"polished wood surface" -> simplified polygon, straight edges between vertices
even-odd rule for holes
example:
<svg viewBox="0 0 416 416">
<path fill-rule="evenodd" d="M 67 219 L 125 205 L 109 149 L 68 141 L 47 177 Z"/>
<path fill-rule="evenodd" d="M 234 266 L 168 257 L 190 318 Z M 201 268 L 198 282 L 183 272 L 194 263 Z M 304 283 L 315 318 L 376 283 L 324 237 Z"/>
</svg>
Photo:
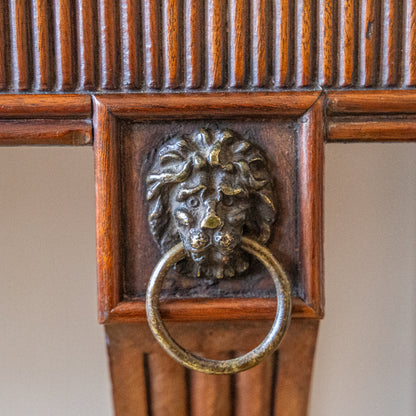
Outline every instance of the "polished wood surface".
<svg viewBox="0 0 416 416">
<path fill-rule="evenodd" d="M 236 298 L 231 300 L 226 298 L 208 299 L 195 298 L 195 299 L 162 300 L 160 307 L 161 313 L 164 320 L 171 321 L 221 321 L 226 316 L 228 320 L 242 320 L 246 321 L 255 320 L 269 319 L 275 315 L 276 311 L 276 300 L 273 298 Z M 142 322 L 146 320 L 145 303 L 133 300 L 131 301 L 120 301 L 111 311 L 105 319 L 105 323 L 130 322 Z M 292 300 L 292 317 L 297 318 L 322 318 L 323 310 L 315 310 L 302 299 L 294 297 Z"/>
<path fill-rule="evenodd" d="M 384 91 L 340 91 L 327 93 L 326 140 L 330 142 L 373 142 L 416 141 L 416 91 L 410 91 L 386 90 Z"/>
<path fill-rule="evenodd" d="M 148 91 L 199 90 L 315 88 L 407 88 L 416 86 L 416 22 L 414 1 L 369 0 L 365 1 L 343 0 L 231 0 L 227 2 L 216 0 L 73 0 L 10 0 L 0 0 L 0 91 L 46 91 L 55 92 L 78 91 Z"/>
<path fill-rule="evenodd" d="M 258 366 L 245 372 L 230 376 L 216 376 L 193 372 L 182 367 L 165 354 L 153 338 L 146 324 L 120 324 L 106 325 L 110 363 L 113 381 L 113 392 L 116 416 L 140 416 L 144 415 L 183 416 L 219 415 L 258 416 L 270 415 L 283 416 L 304 416 L 306 413 L 313 359 L 319 320 L 294 319 L 279 351 Z M 178 341 L 194 352 L 211 358 L 224 359 L 246 351 L 256 346 L 265 335 L 270 326 L 270 322 L 260 321 L 251 322 L 183 323 L 170 324 L 169 329 Z"/>
<path fill-rule="evenodd" d="M 114 0 L 0 0 L 0 145 L 94 145 L 96 197 L 98 296 L 98 320 L 106 325 L 115 407 L 117 416 L 142 415 L 239 415 L 305 416 L 319 318 L 324 314 L 322 213 L 324 142 L 349 142 L 416 141 L 416 37 L 416 0 L 293 0 Z M 141 277 L 140 290 L 136 280 L 129 286 L 126 271 L 151 267 L 157 253 L 144 228 L 139 235 L 146 238 L 142 251 L 149 257 L 128 268 L 124 256 L 130 243 L 130 254 L 136 249 L 126 231 L 138 234 L 137 224 L 126 228 L 125 211 L 145 213 L 140 203 L 129 208 L 126 187 L 135 171 L 124 172 L 129 160 L 126 150 L 135 139 L 125 133 L 142 124 L 155 130 L 165 122 L 164 135 L 173 126 L 218 122 L 239 128 L 254 121 L 259 125 L 252 132 L 283 167 L 274 174 L 292 179 L 295 198 L 284 192 L 284 201 L 291 209 L 281 214 L 296 222 L 296 229 L 284 228 L 285 234 L 295 234 L 297 243 L 285 247 L 294 290 L 292 326 L 279 351 L 261 366 L 235 376 L 208 376 L 189 372 L 172 361 L 156 344 L 145 324 L 143 294 L 147 275 Z M 218 292 L 173 300 L 175 290 L 161 303 L 162 317 L 171 323 L 174 335 L 196 352 L 228 358 L 261 341 L 275 312 L 275 299 L 253 287 L 246 297 L 225 297 Z M 279 128 L 288 134 L 279 143 Z"/>
<path fill-rule="evenodd" d="M 0 120 L 0 146 L 5 145 L 13 146 L 22 145 L 67 145 L 71 146 L 84 145 L 92 145 L 92 124 L 90 120 L 54 120 L 42 119 L 40 120 L 11 120 L 13 121 Z"/>
<path fill-rule="evenodd" d="M 181 117 L 182 121 L 176 132 L 185 132 L 200 127 L 201 122 L 192 120 L 218 117 L 221 109 L 221 125 L 253 136 L 272 158 L 274 175 L 278 180 L 280 215 L 270 247 L 291 277 L 293 296 L 297 297 L 294 313 L 298 316 L 322 317 L 323 313 L 322 272 L 322 215 L 323 109 L 318 92 L 297 92 L 299 93 L 181 94 L 178 101 L 176 95 L 102 95 L 94 97 L 94 146 L 96 174 L 97 220 L 97 262 L 100 323 L 124 320 L 141 320 L 145 318 L 143 305 L 147 279 L 159 259 L 160 253 L 149 233 L 146 210 L 142 208 L 144 198 L 142 180 L 146 167 L 146 156 L 158 141 L 173 133 L 171 121 Z M 164 293 L 164 298 L 172 300 L 167 307 L 170 319 L 199 318 L 203 311 L 217 321 L 227 309 L 229 319 L 259 319 L 269 312 L 268 318 L 272 319 L 275 313 L 266 298 L 276 296 L 268 274 L 252 272 L 249 280 L 224 281 L 217 285 L 206 286 L 204 281 L 193 283 L 185 278 L 178 276 Z M 205 301 L 220 299 L 218 308 L 202 308 Z M 244 309 L 246 299 L 257 299 L 258 307 Z M 196 302 L 181 302 L 189 296 Z"/>
<path fill-rule="evenodd" d="M 90 97 L 72 94 L 68 95 L 37 94 L 29 95 L 13 95 L 5 94 L 0 96 L 0 146 L 35 145 L 92 145 L 93 138 L 92 125 L 91 101 Z"/>
</svg>

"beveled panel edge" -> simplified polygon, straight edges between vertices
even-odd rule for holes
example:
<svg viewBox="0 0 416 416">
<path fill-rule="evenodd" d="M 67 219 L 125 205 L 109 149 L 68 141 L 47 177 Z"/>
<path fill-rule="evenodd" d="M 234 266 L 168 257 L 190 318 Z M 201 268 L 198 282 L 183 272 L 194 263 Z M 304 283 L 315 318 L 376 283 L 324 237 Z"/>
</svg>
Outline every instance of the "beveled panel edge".
<svg viewBox="0 0 416 416">
<path fill-rule="evenodd" d="M 238 298 L 230 299 L 226 298 L 212 299 L 205 299 L 197 298 L 195 299 L 166 300 L 161 302 L 160 307 L 162 318 L 167 321 L 185 322 L 190 321 L 257 320 L 272 320 L 276 313 L 276 298 L 254 298 L 248 299 Z M 122 323 L 142 322 L 146 321 L 145 303 L 142 301 L 133 301 L 123 301 L 117 304 L 108 314 L 105 318 L 100 320 L 99 323 L 103 324 L 124 322 Z M 322 315 L 311 306 L 298 297 L 292 298 L 292 318 L 304 318 L 321 319 Z"/>
<path fill-rule="evenodd" d="M 174 118 L 187 119 L 224 117 L 229 118 L 252 117 L 299 117 L 311 107 L 321 94 L 320 90 L 313 91 L 257 92 L 224 92 L 202 93 L 175 93 L 167 94 L 157 93 L 149 94 L 145 93 L 137 94 L 94 94 L 93 98 L 110 112 L 118 117 L 133 120 L 150 120 L 166 118 Z"/>
</svg>

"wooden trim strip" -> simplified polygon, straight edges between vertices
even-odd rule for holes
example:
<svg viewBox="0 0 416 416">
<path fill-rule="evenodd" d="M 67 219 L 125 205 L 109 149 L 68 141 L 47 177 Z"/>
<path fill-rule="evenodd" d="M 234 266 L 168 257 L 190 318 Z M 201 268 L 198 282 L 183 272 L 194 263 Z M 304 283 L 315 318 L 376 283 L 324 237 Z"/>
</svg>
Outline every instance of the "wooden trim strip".
<svg viewBox="0 0 416 416">
<path fill-rule="evenodd" d="M 301 116 L 313 105 L 320 95 L 320 91 L 313 91 L 297 92 L 288 92 L 230 93 L 199 93 L 156 94 L 100 95 L 95 97 L 112 112 L 119 117 L 137 120 L 147 120 L 165 118 L 178 118 L 183 119 L 202 118 L 259 117 L 257 116 L 292 117 Z"/>
<path fill-rule="evenodd" d="M 96 244 L 98 281 L 97 285 L 98 297 L 98 320 L 103 323 L 107 318 L 109 313 L 118 303 L 120 298 L 119 285 L 122 279 L 120 274 L 121 250 L 119 236 L 121 225 L 119 206 L 120 188 L 114 178 L 119 178 L 119 158 L 118 153 L 119 147 L 115 142 L 117 138 L 117 122 L 115 118 L 101 103 L 94 99 L 94 112 L 93 123 L 95 132 L 94 147 L 95 184 L 96 194 Z"/>
<path fill-rule="evenodd" d="M 91 111 L 91 97 L 88 95 L 80 95 L 72 94 L 58 95 L 54 94 L 26 95 L 21 94 L 11 95 L 0 95 L 0 118 L 25 118 L 29 119 L 38 118 L 90 118 L 92 114 Z"/>
<path fill-rule="evenodd" d="M 327 142 L 395 142 L 399 141 L 404 142 L 416 141 L 416 120 L 404 119 L 400 117 L 395 119 L 381 120 L 371 120 L 333 121 L 329 121 L 327 127 Z"/>
<path fill-rule="evenodd" d="M 274 318 L 276 313 L 276 298 L 259 299 L 255 298 L 249 299 L 240 299 L 186 299 L 162 301 L 160 307 L 161 313 L 164 320 L 169 321 L 212 321 L 235 320 L 270 320 Z M 99 319 L 99 323 L 112 323 L 121 322 L 125 323 L 146 321 L 145 302 L 141 300 L 139 301 L 131 301 L 121 302 L 110 311 L 107 316 L 100 314 Z M 292 318 L 319 318 L 321 317 L 314 309 L 299 298 L 293 298 L 292 314 Z"/>
<path fill-rule="evenodd" d="M 305 290 L 306 301 L 316 312 L 319 317 L 323 317 L 324 309 L 323 268 L 323 170 L 324 148 L 324 130 L 323 121 L 324 105 L 322 97 L 304 117 L 304 122 L 300 123 L 299 142 L 299 204 L 300 220 L 299 224 L 300 242 L 300 272 Z"/>
<path fill-rule="evenodd" d="M 398 90 L 364 91 L 335 91 L 327 93 L 328 102 L 327 113 L 330 114 L 391 114 L 398 113 L 409 114 L 416 113 L 416 90 Z"/>
<path fill-rule="evenodd" d="M 0 146 L 44 145 L 58 145 L 79 146 L 92 144 L 92 124 L 90 120 L 54 120 L 42 119 L 38 120 L 0 120 Z"/>
</svg>

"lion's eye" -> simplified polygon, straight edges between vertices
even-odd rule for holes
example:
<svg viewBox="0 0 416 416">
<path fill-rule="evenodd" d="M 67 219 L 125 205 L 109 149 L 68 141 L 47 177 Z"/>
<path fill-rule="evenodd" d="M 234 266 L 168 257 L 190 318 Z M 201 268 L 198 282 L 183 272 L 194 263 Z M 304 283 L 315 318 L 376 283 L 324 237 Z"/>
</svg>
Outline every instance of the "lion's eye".
<svg viewBox="0 0 416 416">
<path fill-rule="evenodd" d="M 233 205 L 234 203 L 234 198 L 233 198 L 230 196 L 224 196 L 223 201 L 222 199 L 223 205 L 228 206 L 228 207 Z"/>
<path fill-rule="evenodd" d="M 187 202 L 187 206 L 190 208 L 195 208 L 199 206 L 199 202 L 198 198 L 192 196 L 188 198 Z"/>
</svg>

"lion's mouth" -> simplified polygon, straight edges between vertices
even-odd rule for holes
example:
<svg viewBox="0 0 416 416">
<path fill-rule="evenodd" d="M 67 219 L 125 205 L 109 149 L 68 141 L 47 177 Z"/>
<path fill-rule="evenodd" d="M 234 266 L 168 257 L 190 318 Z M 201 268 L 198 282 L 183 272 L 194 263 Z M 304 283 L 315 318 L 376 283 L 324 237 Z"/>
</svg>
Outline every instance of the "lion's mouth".
<svg viewBox="0 0 416 416">
<path fill-rule="evenodd" d="M 197 249 L 193 248 L 188 249 L 190 254 L 191 254 L 193 259 L 196 261 L 201 261 L 205 259 L 211 252 L 218 253 L 229 256 L 234 250 L 235 246 L 231 251 L 229 248 L 219 244 L 215 244 L 215 242 L 210 242 L 210 243 L 203 247 Z"/>
</svg>

